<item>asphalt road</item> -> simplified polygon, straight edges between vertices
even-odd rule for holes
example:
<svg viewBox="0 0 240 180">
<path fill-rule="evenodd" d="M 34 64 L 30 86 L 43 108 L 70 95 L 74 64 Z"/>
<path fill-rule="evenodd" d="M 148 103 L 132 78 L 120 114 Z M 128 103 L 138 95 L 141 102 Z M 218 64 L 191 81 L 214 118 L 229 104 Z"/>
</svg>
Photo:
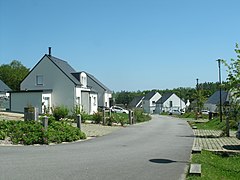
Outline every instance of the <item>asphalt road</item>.
<svg viewBox="0 0 240 180">
<path fill-rule="evenodd" d="M 193 143 L 193 132 L 185 121 L 168 117 L 158 116 L 154 116 L 152 121 L 146 123 L 134 125 L 129 127 L 118 130 L 108 135 L 94 139 L 82 142 L 49 146 L 41 146 L 37 147 L 33 146 L 15 147 L 0 147 L 0 179 L 7 180 L 31 180 L 49 180 L 61 179 L 96 180 L 177 180 L 182 178 L 185 170 L 189 161 L 191 150 Z"/>
</svg>

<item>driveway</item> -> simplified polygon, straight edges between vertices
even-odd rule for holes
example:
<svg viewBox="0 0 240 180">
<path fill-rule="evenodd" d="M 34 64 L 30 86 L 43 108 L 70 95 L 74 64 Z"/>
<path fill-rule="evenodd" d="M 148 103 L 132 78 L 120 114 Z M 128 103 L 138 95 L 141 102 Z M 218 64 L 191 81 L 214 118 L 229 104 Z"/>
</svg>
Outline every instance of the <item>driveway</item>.
<svg viewBox="0 0 240 180">
<path fill-rule="evenodd" d="M 126 128 L 122 128 L 108 135 L 100 137 L 90 140 L 76 143 L 64 144 L 52 146 L 44 146 L 4 147 L 0 147 L 0 157 L 1 161 L 0 168 L 0 179 L 14 179 L 18 180 L 25 179 L 72 179 L 95 180 L 154 180 L 158 179 L 171 180 L 180 179 L 184 177 L 184 173 L 188 164 L 194 139 L 192 131 L 186 121 L 164 116 L 153 116 L 153 120 L 149 122 L 135 125 Z"/>
</svg>

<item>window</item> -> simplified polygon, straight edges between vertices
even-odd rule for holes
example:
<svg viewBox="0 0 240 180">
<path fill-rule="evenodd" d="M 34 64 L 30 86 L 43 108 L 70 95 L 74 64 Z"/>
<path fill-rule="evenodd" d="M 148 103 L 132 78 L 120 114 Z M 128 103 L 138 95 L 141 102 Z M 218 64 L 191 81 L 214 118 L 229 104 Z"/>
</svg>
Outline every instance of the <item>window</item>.
<svg viewBox="0 0 240 180">
<path fill-rule="evenodd" d="M 96 106 L 96 97 L 94 97 L 93 99 L 94 103 L 93 101 L 94 106 Z"/>
<path fill-rule="evenodd" d="M 43 75 L 37 75 L 36 78 L 36 85 L 43 85 Z"/>
<path fill-rule="evenodd" d="M 170 107 L 173 107 L 173 103 L 174 102 L 170 101 Z"/>
<path fill-rule="evenodd" d="M 152 101 L 152 103 L 154 106 L 156 102 L 154 101 Z"/>
</svg>

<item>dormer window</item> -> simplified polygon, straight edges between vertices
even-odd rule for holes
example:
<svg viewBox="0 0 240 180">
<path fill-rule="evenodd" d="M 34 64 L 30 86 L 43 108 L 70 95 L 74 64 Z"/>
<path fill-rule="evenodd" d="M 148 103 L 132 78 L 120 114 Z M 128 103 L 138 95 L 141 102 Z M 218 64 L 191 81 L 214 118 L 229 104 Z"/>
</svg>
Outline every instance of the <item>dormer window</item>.
<svg viewBox="0 0 240 180">
<path fill-rule="evenodd" d="M 87 87 L 87 77 L 86 73 L 82 72 L 80 75 L 80 82 L 82 87 Z"/>
<path fill-rule="evenodd" d="M 43 75 L 37 75 L 36 78 L 36 85 L 43 85 Z"/>
</svg>

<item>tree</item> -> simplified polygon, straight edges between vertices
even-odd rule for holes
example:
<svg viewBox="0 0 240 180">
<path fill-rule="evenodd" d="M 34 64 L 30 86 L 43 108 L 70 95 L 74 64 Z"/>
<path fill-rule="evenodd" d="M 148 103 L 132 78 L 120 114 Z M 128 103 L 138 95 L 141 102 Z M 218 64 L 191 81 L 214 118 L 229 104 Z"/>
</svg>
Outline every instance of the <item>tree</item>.
<svg viewBox="0 0 240 180">
<path fill-rule="evenodd" d="M 20 61 L 14 60 L 9 64 L 4 64 L 0 65 L 0 79 L 6 84 L 13 90 L 20 90 L 20 84 L 21 82 L 29 72 L 29 69 L 24 66 Z"/>
<path fill-rule="evenodd" d="M 231 62 L 228 64 L 225 59 L 221 61 L 228 67 L 227 73 L 228 71 L 227 84 L 227 88 L 233 92 L 233 97 L 234 95 L 236 99 L 240 98 L 240 50 L 238 44 L 236 44 L 236 46 L 235 51 L 237 55 L 237 59 L 231 59 Z"/>
</svg>

